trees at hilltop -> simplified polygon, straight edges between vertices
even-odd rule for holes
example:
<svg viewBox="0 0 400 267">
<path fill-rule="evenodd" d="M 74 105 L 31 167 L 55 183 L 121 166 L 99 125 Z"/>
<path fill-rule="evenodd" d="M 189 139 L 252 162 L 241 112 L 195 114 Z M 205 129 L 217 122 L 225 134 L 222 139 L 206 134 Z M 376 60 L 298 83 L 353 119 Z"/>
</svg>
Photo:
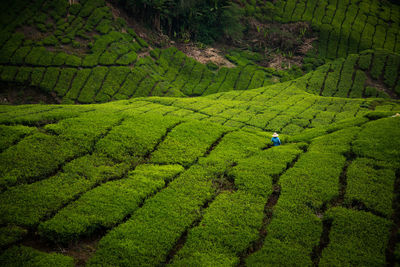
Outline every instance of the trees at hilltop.
<svg viewBox="0 0 400 267">
<path fill-rule="evenodd" d="M 227 38 L 234 41 L 242 37 L 244 27 L 240 21 L 242 14 L 242 9 L 236 4 L 228 0 L 134 0 L 113 0 L 123 6 L 136 18 L 169 35 L 184 40 L 194 40 L 206 43 L 210 43 L 220 38 Z"/>
</svg>

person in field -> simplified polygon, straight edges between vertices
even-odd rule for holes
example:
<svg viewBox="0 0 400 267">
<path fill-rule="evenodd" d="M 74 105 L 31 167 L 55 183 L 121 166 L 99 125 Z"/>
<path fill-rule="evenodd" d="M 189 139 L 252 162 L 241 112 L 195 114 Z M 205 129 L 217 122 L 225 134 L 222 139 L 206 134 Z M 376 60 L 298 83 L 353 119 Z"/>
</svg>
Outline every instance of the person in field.
<svg viewBox="0 0 400 267">
<path fill-rule="evenodd" d="M 273 146 L 277 146 L 281 145 L 281 142 L 279 138 L 277 133 L 275 132 L 272 136 L 271 141 L 273 142 Z"/>
</svg>

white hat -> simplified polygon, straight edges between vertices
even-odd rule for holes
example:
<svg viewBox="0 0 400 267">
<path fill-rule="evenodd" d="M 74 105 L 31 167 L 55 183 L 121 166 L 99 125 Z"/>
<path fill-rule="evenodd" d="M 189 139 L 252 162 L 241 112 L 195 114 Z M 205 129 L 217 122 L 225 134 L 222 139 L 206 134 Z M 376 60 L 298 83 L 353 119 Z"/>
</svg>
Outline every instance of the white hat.
<svg viewBox="0 0 400 267">
<path fill-rule="evenodd" d="M 278 137 L 278 134 L 276 132 L 271 136 L 274 137 Z"/>
</svg>

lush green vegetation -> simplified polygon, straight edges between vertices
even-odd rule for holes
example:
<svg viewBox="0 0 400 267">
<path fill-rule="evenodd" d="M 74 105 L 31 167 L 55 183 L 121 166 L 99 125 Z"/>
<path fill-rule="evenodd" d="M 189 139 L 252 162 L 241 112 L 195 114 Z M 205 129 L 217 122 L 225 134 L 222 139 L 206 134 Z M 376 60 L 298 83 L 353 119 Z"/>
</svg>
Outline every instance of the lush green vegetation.
<svg viewBox="0 0 400 267">
<path fill-rule="evenodd" d="M 400 263 L 399 203 L 400 143 L 400 104 L 399 5 L 387 2 L 330 0 L 318 1 L 155 1 L 133 0 L 120 1 L 84 0 L 71 4 L 65 0 L 18 1 L 7 1 L 8 8 L 0 11 L 0 79 L 4 87 L 20 86 L 34 88 L 60 99 L 61 104 L 0 105 L 0 261 L 2 266 L 288 266 L 394 266 Z M 318 37 L 313 50 L 303 59 L 304 66 L 281 70 L 259 66 L 260 55 L 243 49 L 231 49 L 225 57 L 236 66 L 231 68 L 201 63 L 186 55 L 175 47 L 157 48 L 151 41 L 147 42 L 118 13 L 115 3 L 125 6 L 139 20 L 146 20 L 158 29 L 182 39 L 210 42 L 222 37 L 240 44 L 252 29 L 243 27 L 251 22 L 265 38 L 287 40 L 280 49 L 293 49 L 293 41 L 301 42 L 311 28 Z M 304 30 L 299 40 L 293 40 L 296 31 L 284 34 L 279 23 L 308 21 L 312 27 Z M 270 140 L 273 132 L 278 132 L 283 145 L 274 147 Z M 267 24 L 272 27 L 264 33 Z"/>
</svg>

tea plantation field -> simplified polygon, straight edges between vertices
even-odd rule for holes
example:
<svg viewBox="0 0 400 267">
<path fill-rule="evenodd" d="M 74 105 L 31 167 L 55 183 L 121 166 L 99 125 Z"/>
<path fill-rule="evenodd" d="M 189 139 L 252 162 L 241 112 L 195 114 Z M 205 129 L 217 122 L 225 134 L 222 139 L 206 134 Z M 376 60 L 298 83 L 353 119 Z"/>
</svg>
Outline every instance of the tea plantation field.
<svg viewBox="0 0 400 267">
<path fill-rule="evenodd" d="M 400 6 L 389 2 L 329 0 L 319 1 L 275 1 L 275 20 L 283 22 L 308 21 L 320 35 L 315 45 L 319 54 L 328 60 L 325 64 L 299 77 L 291 72 L 262 67 L 251 60 L 234 53 L 227 57 L 237 65 L 232 68 L 204 65 L 187 56 L 175 47 L 155 48 L 141 37 L 120 17 L 116 17 L 110 4 L 102 0 L 81 0 L 72 5 L 63 0 L 51 1 L 40 0 L 30 1 L 15 0 L 6 2 L 7 9 L 0 10 L 0 85 L 33 87 L 58 97 L 62 104 L 0 105 L 0 266 L 374 266 L 400 266 L 400 44 Z M 282 146 L 272 146 L 271 136 L 275 131 L 279 134 Z M 260 7 L 264 1 L 237 1 Z"/>
</svg>

